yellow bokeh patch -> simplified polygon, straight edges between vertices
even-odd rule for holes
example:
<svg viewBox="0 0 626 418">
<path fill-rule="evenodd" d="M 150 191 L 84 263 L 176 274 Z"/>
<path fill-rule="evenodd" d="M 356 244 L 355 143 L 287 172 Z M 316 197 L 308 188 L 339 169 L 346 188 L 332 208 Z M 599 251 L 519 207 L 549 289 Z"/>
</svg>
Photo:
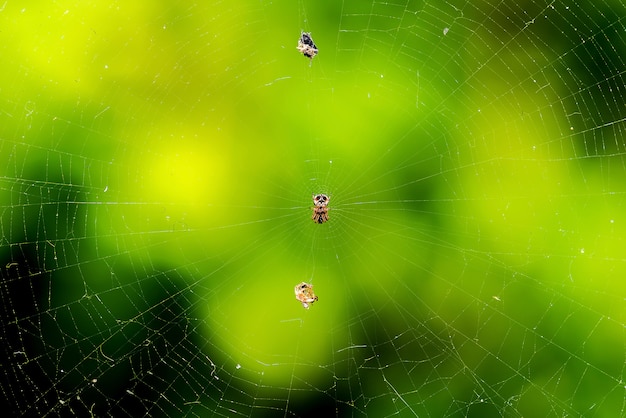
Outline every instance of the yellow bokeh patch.
<svg viewBox="0 0 626 418">
<path fill-rule="evenodd" d="M 218 201 L 225 192 L 225 182 L 228 170 L 228 161 L 219 153 L 200 148 L 185 147 L 181 148 L 179 141 L 173 141 L 171 145 L 162 147 L 162 152 L 147 159 L 144 164 L 144 187 L 142 193 L 144 200 L 186 205 L 209 205 Z"/>
</svg>

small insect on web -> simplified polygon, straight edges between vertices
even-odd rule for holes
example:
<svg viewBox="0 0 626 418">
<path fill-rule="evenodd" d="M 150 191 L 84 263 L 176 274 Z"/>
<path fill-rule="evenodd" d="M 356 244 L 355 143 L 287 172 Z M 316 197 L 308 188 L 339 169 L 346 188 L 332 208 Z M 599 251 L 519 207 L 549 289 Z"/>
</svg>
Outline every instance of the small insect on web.
<svg viewBox="0 0 626 418">
<path fill-rule="evenodd" d="M 297 48 L 303 55 L 311 60 L 318 54 L 318 49 L 311 37 L 311 34 L 306 32 L 302 32 L 298 42 Z"/>
<path fill-rule="evenodd" d="M 330 219 L 328 213 L 329 209 L 327 206 L 330 200 L 330 197 L 324 194 L 318 194 L 312 196 L 314 205 L 312 208 L 313 214 L 312 218 L 315 223 L 321 224 L 326 222 Z"/>
<path fill-rule="evenodd" d="M 310 304 L 311 304 L 319 299 L 314 293 L 313 289 L 313 285 L 309 284 L 305 282 L 302 282 L 295 286 L 295 295 L 297 300 L 301 302 L 304 308 L 308 309 Z"/>
</svg>

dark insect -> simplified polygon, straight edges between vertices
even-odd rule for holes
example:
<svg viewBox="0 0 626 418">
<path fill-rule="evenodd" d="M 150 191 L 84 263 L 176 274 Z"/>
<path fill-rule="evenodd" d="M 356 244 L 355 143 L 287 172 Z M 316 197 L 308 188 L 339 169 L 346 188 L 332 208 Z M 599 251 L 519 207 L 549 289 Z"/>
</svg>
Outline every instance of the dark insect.
<svg viewBox="0 0 626 418">
<path fill-rule="evenodd" d="M 312 60 L 313 57 L 318 54 L 318 49 L 311 37 L 310 33 L 302 32 L 298 44 L 297 49 L 306 57 Z"/>
</svg>

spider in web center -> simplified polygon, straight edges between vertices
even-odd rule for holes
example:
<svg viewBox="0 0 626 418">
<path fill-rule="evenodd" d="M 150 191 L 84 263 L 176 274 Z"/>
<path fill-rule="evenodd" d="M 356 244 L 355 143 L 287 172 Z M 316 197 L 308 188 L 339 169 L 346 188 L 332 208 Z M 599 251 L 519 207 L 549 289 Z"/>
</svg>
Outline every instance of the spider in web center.
<svg viewBox="0 0 626 418">
<path fill-rule="evenodd" d="M 329 217 L 328 213 L 329 209 L 327 206 L 330 200 L 330 197 L 324 194 L 312 195 L 314 206 L 312 207 L 313 213 L 312 219 L 315 223 L 322 224 L 328 221 Z"/>
</svg>

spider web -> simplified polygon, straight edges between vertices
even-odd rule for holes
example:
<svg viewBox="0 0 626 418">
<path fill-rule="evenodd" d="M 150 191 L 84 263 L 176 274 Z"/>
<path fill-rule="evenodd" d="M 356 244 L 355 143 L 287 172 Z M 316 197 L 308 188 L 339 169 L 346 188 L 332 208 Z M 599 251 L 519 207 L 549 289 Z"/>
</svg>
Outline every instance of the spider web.
<svg viewBox="0 0 626 418">
<path fill-rule="evenodd" d="M 0 97 L 1 213 L 2 399 L 13 416 L 433 416 L 623 416 L 625 412 L 626 179 L 625 104 L 626 5 L 619 1 L 572 2 L 564 1 L 420 1 L 344 2 L 215 2 L 179 5 L 85 2 L 35 7 L 6 1 L 0 9 L 3 65 Z M 320 226 L 311 221 L 312 194 L 329 194 L 330 220 Z M 294 298 L 294 286 L 303 281 L 311 283 L 320 299 L 307 310 Z M 301 31 L 310 32 L 320 52 L 311 62 L 295 49 Z"/>
</svg>

